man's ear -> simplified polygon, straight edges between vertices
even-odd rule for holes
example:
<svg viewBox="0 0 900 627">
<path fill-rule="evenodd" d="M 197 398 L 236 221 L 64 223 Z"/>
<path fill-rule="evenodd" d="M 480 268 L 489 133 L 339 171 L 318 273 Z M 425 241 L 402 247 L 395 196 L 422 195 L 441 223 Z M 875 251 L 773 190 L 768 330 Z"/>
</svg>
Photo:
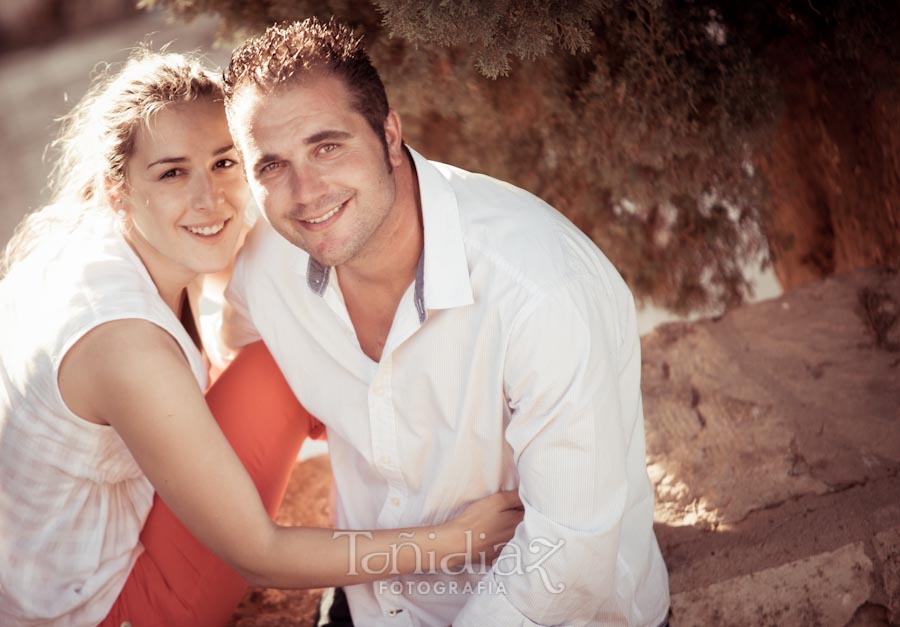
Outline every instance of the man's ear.
<svg viewBox="0 0 900 627">
<path fill-rule="evenodd" d="M 402 129 L 400 119 L 397 113 L 392 108 L 385 119 L 384 127 L 389 159 L 392 167 L 399 167 L 403 162 L 403 150 Z"/>
</svg>

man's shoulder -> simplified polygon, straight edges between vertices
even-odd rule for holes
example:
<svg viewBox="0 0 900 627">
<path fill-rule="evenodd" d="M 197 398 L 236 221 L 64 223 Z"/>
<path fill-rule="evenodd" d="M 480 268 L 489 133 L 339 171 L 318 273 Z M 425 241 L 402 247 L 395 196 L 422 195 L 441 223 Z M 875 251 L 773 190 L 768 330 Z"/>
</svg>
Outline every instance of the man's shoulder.
<svg viewBox="0 0 900 627">
<path fill-rule="evenodd" d="M 605 281 L 621 281 L 617 271 L 597 245 L 557 209 L 530 192 L 505 181 L 445 164 L 434 164 L 449 182 L 456 196 L 465 245 L 471 263 L 486 263 L 496 267 L 498 281 L 505 277 L 537 288 L 554 286 L 567 279 L 593 276 Z"/>
<path fill-rule="evenodd" d="M 439 164 L 439 168 L 455 192 L 474 292 L 494 295 L 514 312 L 528 311 L 538 303 L 583 304 L 591 299 L 600 299 L 608 312 L 620 338 L 624 336 L 628 318 L 633 318 L 634 300 L 630 289 L 611 261 L 588 236 L 556 209 L 530 192 L 498 179 Z"/>
<path fill-rule="evenodd" d="M 443 176 L 454 190 L 461 208 L 480 208 L 490 210 L 495 218 L 516 215 L 514 214 L 548 217 L 548 213 L 558 213 L 554 208 L 537 196 L 526 190 L 508 182 L 483 173 L 469 171 L 459 167 L 438 162 L 430 162 Z"/>
</svg>

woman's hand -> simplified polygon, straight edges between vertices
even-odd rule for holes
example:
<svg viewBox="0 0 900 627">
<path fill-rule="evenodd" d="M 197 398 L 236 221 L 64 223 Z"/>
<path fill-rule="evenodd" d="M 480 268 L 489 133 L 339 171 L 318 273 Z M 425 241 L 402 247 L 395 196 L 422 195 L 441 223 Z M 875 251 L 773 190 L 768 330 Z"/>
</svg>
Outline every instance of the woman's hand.
<svg viewBox="0 0 900 627">
<path fill-rule="evenodd" d="M 440 526 L 437 531 L 441 552 L 447 551 L 442 558 L 448 566 L 455 567 L 471 564 L 491 563 L 496 559 L 503 547 L 512 537 L 518 524 L 523 520 L 524 509 L 516 491 L 503 491 L 476 501 L 469 505 L 461 514 Z"/>
</svg>

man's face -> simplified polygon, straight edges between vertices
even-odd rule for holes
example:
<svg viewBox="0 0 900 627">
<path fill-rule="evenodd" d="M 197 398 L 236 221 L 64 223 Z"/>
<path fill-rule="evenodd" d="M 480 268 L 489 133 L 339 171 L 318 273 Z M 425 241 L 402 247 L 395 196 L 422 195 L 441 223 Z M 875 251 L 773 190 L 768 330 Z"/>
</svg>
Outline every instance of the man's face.
<svg viewBox="0 0 900 627">
<path fill-rule="evenodd" d="M 278 87 L 272 94 L 266 94 L 253 85 L 241 87 L 229 109 L 229 119 L 235 140 L 243 155 L 251 191 L 275 231 L 325 265 L 338 266 L 354 259 L 371 246 L 395 205 L 396 187 L 382 143 L 362 115 L 352 108 L 349 93 L 342 80 L 326 74 L 315 74 Z M 399 122 L 392 112 L 385 123 L 391 165 L 399 165 L 401 159 Z"/>
</svg>

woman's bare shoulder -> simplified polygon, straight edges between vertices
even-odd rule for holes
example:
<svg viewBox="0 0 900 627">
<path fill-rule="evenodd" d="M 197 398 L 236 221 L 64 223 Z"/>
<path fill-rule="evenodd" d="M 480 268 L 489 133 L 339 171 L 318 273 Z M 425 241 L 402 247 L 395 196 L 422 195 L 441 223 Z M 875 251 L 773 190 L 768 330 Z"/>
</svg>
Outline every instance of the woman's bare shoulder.
<svg viewBox="0 0 900 627">
<path fill-rule="evenodd" d="M 141 319 L 122 319 L 105 322 L 93 328 L 78 340 L 66 353 L 61 362 L 58 374 L 58 383 L 63 400 L 72 412 L 85 420 L 99 424 L 109 424 L 103 417 L 103 406 L 110 396 L 141 381 L 151 381 L 158 373 L 160 368 L 166 369 L 186 362 L 177 341 L 163 328 L 147 320 Z"/>
</svg>

